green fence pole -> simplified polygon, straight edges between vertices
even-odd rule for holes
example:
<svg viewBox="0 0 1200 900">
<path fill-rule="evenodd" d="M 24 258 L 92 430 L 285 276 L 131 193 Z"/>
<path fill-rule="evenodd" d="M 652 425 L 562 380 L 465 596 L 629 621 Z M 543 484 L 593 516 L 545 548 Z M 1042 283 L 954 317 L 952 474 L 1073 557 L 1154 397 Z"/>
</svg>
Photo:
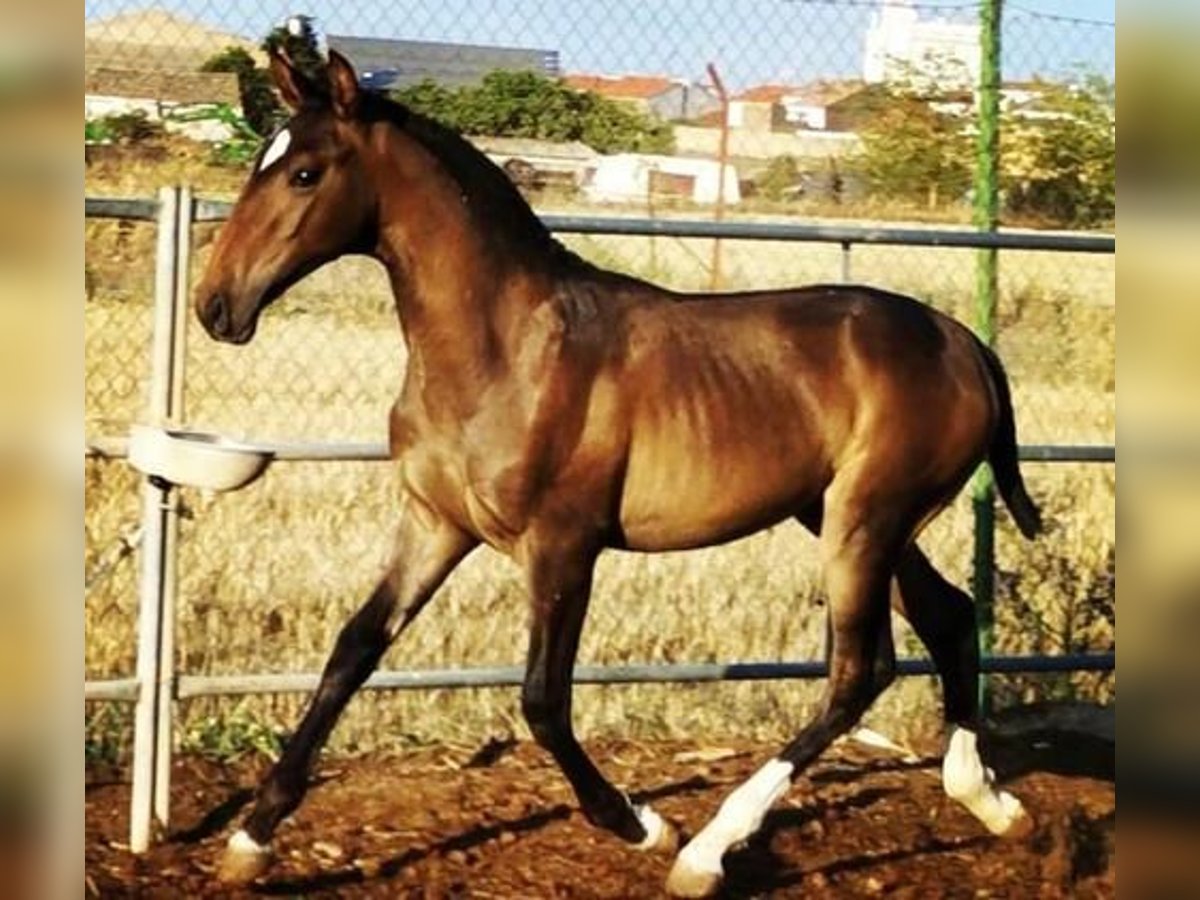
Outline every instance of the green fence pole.
<svg viewBox="0 0 1200 900">
<path fill-rule="evenodd" d="M 1000 50 L 1001 0 L 983 0 L 980 7 L 981 57 L 978 98 L 978 131 L 974 191 L 973 219 L 977 230 L 995 232 L 998 224 L 999 91 L 1001 80 Z M 992 472 L 982 465 L 973 478 L 972 490 L 975 521 L 972 588 L 977 611 L 978 638 L 981 654 L 989 655 L 992 648 L 994 585 L 994 490 Z M 976 277 L 976 332 L 989 347 L 994 343 L 998 256 L 995 249 L 977 250 Z M 987 676 L 979 678 L 980 710 L 985 714 L 991 710 Z"/>
</svg>

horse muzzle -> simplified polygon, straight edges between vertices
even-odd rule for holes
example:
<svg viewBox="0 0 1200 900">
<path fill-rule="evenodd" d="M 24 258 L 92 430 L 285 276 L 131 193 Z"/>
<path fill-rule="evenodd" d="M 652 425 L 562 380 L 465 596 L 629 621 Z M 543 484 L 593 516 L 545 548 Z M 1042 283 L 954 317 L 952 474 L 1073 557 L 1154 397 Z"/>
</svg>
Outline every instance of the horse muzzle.
<svg viewBox="0 0 1200 900">
<path fill-rule="evenodd" d="M 228 295 L 222 292 L 214 292 L 198 300 L 196 308 L 197 316 L 207 332 L 213 339 L 230 344 L 245 344 L 252 338 L 256 329 L 257 316 L 252 314 L 246 322 L 239 323 Z"/>
</svg>

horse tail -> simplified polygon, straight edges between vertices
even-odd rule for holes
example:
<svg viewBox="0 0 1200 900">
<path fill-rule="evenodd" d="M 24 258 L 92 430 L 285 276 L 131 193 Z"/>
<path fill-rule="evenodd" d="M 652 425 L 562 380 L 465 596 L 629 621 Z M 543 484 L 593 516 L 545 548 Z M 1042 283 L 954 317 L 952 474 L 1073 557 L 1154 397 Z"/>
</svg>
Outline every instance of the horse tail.
<svg viewBox="0 0 1200 900">
<path fill-rule="evenodd" d="M 995 388 L 999 404 L 999 421 L 988 452 L 988 456 L 998 492 L 1011 512 L 1021 533 L 1030 540 L 1042 531 L 1042 521 L 1040 513 L 1027 491 L 1019 469 L 1015 422 L 1011 394 L 1007 377 L 999 357 L 990 347 L 978 342 Z"/>
</svg>

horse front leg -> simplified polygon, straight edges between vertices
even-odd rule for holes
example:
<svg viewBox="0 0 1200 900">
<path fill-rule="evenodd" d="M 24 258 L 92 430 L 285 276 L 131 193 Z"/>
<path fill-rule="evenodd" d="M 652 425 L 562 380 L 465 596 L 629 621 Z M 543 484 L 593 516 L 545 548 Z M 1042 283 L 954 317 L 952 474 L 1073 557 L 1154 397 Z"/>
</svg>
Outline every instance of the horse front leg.
<svg viewBox="0 0 1200 900">
<path fill-rule="evenodd" d="M 532 606 L 532 620 L 526 672 L 522 694 L 522 710 L 537 743 L 552 755 L 570 784 L 588 821 L 613 833 L 640 849 L 665 849 L 673 852 L 677 842 L 674 829 L 648 805 L 634 806 L 625 794 L 612 785 L 594 765 L 576 739 L 571 722 L 571 697 L 573 670 L 590 594 L 595 551 L 558 547 L 542 548 L 531 554 L 528 569 Z"/>
<path fill-rule="evenodd" d="M 388 570 L 369 598 L 340 631 L 317 688 L 298 727 L 281 756 L 259 788 L 254 807 L 242 826 L 229 840 L 220 865 L 219 878 L 227 883 L 244 884 L 264 874 L 271 861 L 270 842 L 279 823 L 300 805 L 306 791 L 308 773 L 312 763 L 351 697 L 369 676 L 389 646 L 413 620 L 456 564 L 477 544 L 475 540 L 448 523 L 416 500 L 406 498 L 394 554 Z"/>
</svg>

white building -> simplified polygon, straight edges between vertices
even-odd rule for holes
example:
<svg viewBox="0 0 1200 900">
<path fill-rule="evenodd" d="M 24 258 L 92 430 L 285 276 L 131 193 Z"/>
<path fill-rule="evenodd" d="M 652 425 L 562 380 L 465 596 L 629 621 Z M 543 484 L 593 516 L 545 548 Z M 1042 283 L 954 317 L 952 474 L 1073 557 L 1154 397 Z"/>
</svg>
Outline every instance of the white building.
<svg viewBox="0 0 1200 900">
<path fill-rule="evenodd" d="M 233 130 L 215 114 L 215 107 L 223 105 L 236 115 L 242 114 L 237 76 L 232 73 L 150 71 L 99 68 L 85 71 L 84 112 L 86 121 L 130 113 L 143 113 L 149 120 L 162 122 L 168 131 L 181 133 L 194 140 L 219 142 L 233 137 Z"/>
<path fill-rule="evenodd" d="M 981 63 L 980 28 L 977 23 L 954 22 L 944 19 L 921 20 L 911 0 L 892 0 L 873 13 L 866 37 L 862 77 L 870 84 L 902 79 L 911 76 L 936 78 L 938 87 L 972 88 L 978 83 Z"/>
<path fill-rule="evenodd" d="M 583 192 L 593 202 L 645 202 L 650 194 L 672 194 L 685 197 L 697 203 L 716 203 L 720 188 L 721 166 L 716 160 L 644 154 L 624 153 L 598 157 L 588 171 Z M 737 170 L 727 163 L 724 168 L 724 203 L 735 204 L 740 201 Z"/>
</svg>

